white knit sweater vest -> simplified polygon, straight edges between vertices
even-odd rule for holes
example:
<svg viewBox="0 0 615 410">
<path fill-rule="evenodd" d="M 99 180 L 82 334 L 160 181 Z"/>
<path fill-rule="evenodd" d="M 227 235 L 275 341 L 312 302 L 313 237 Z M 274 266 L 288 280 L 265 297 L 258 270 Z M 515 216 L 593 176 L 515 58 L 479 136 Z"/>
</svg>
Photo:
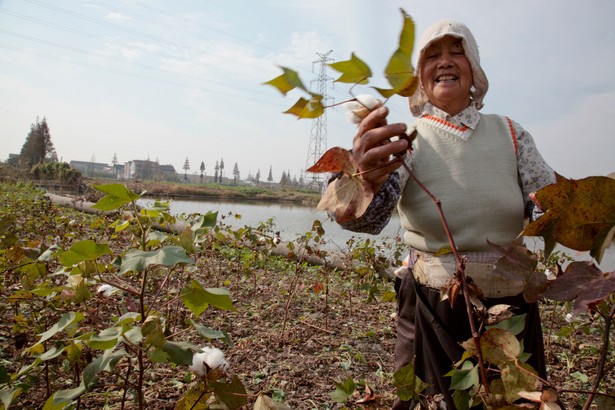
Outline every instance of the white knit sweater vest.
<svg viewBox="0 0 615 410">
<path fill-rule="evenodd" d="M 518 182 L 517 161 L 513 139 L 505 119 L 497 115 L 482 115 L 475 130 L 450 127 L 445 122 L 422 119 L 416 120 L 417 137 L 413 143 L 412 168 L 415 175 L 442 203 L 442 209 L 457 247 L 461 251 L 492 251 L 487 241 L 501 245 L 508 245 L 515 241 L 523 227 L 524 207 L 522 192 Z M 450 246 L 439 216 L 436 205 L 411 178 L 406 184 L 398 207 L 406 243 L 419 250 L 435 253 Z M 466 140 L 459 137 L 459 133 L 470 133 Z"/>
</svg>

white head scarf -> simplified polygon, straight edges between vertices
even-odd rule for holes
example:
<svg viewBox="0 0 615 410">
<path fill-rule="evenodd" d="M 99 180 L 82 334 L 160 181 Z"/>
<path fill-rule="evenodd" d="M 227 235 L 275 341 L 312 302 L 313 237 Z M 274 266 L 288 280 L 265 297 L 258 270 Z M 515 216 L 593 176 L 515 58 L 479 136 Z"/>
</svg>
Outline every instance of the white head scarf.
<svg viewBox="0 0 615 410">
<path fill-rule="evenodd" d="M 488 89 L 488 81 L 486 76 L 480 65 L 480 61 L 477 43 L 469 29 L 463 24 L 459 22 L 448 20 L 442 20 L 430 26 L 423 34 L 419 42 L 419 57 L 416 72 L 420 73 L 421 66 L 423 62 L 424 52 L 427 47 L 433 42 L 438 40 L 447 35 L 453 36 L 462 40 L 462 44 L 465 55 L 469 61 L 473 72 L 473 87 L 471 93 L 472 99 L 477 109 L 483 108 L 483 99 Z M 411 96 L 409 101 L 412 114 L 417 117 L 421 115 L 422 110 L 428 99 L 420 85 L 414 95 Z M 419 74 L 419 85 L 421 80 Z"/>
</svg>

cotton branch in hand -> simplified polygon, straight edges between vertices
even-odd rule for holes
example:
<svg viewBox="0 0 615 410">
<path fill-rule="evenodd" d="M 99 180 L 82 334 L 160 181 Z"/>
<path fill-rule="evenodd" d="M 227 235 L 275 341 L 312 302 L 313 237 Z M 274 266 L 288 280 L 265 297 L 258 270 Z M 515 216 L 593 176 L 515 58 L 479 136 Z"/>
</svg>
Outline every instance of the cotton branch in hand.
<svg viewBox="0 0 615 410">
<path fill-rule="evenodd" d="M 363 94 L 355 97 L 355 99 L 350 101 L 347 103 L 348 113 L 348 117 L 351 122 L 358 125 L 369 113 L 383 105 L 382 101 L 369 94 Z"/>
</svg>

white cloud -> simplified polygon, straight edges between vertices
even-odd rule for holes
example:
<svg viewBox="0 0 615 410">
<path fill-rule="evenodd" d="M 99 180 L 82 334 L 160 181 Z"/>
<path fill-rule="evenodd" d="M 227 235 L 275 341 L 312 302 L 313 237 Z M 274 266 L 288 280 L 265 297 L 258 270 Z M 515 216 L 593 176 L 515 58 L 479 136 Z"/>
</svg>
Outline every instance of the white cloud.
<svg viewBox="0 0 615 410">
<path fill-rule="evenodd" d="M 119 21 L 121 22 L 128 21 L 132 20 L 132 17 L 131 17 L 119 12 L 111 12 L 107 13 L 106 18 L 113 21 Z"/>
</svg>

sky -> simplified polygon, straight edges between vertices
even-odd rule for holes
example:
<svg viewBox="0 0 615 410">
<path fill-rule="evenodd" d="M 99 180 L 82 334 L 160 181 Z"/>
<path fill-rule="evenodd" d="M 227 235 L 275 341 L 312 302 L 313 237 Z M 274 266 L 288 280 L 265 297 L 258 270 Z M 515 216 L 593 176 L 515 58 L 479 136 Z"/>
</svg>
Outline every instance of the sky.
<svg viewBox="0 0 615 410">
<path fill-rule="evenodd" d="M 615 134 L 607 125 L 615 116 L 615 2 L 611 0 L 469 0 L 465 1 L 315 0 L 0 0 L 0 162 L 20 151 L 32 124 L 45 116 L 58 157 L 67 162 L 73 160 L 109 163 L 116 157 L 119 163 L 148 158 L 161 164 L 171 164 L 181 174 L 187 158 L 191 174 L 198 174 L 203 161 L 206 175 L 213 175 L 216 162 L 223 160 L 229 178 L 236 163 L 242 179 L 259 172 L 265 181 L 271 168 L 275 182 L 286 172 L 298 179 L 310 164 L 310 141 L 319 129 L 315 121 L 283 114 L 302 94 L 293 91 L 286 96 L 264 83 L 282 73 L 281 65 L 297 71 L 305 85 L 317 91 L 322 58 L 330 62 L 347 60 L 353 52 L 371 67 L 373 75 L 370 85 L 386 87 L 383 70 L 399 42 L 402 20 L 400 6 L 416 21 L 416 39 L 431 24 L 441 19 L 460 20 L 471 29 L 479 45 L 481 64 L 491 84 L 482 112 L 509 116 L 532 134 L 543 157 L 559 174 L 576 179 L 615 172 Z M 347 108 L 330 108 L 320 130 L 321 150 L 337 146 L 349 148 L 357 127 L 347 119 Z M 394 97 L 386 103 L 390 110 L 389 122 L 413 122 L 405 97 Z M 348 84 L 326 82 L 327 102 L 336 103 L 352 98 Z M 368 86 L 356 86 L 352 94 L 376 93 Z M 340 75 L 327 67 L 325 74 L 333 79 Z"/>
</svg>

